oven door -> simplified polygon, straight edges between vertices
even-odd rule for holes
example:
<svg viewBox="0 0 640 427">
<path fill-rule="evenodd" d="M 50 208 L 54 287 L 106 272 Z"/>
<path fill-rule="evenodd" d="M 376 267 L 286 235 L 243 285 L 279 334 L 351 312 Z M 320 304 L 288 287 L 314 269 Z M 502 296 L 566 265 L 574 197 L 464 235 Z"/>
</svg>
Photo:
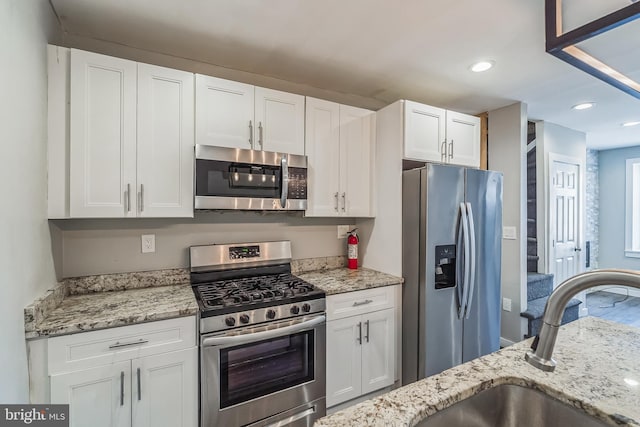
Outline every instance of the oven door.
<svg viewBox="0 0 640 427">
<path fill-rule="evenodd" d="M 304 210 L 307 206 L 307 160 L 305 156 L 292 155 L 273 152 L 196 145 L 195 202 L 195 209 L 281 210 Z"/>
<path fill-rule="evenodd" d="M 324 415 L 325 379 L 325 360 L 326 320 L 324 315 L 315 315 L 254 327 L 201 336 L 201 427 L 238 426 L 253 423 L 302 406 L 306 419 L 314 419 Z M 321 404 L 304 407 L 321 398 Z"/>
</svg>

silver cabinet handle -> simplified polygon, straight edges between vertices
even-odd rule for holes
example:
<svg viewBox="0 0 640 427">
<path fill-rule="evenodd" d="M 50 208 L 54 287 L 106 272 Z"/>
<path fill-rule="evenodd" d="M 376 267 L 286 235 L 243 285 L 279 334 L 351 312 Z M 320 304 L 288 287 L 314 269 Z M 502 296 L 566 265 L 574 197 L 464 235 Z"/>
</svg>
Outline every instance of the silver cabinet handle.
<svg viewBox="0 0 640 427">
<path fill-rule="evenodd" d="M 447 155 L 447 146 L 446 139 L 442 142 L 441 147 L 441 161 L 446 161 Z"/>
<path fill-rule="evenodd" d="M 258 131 L 259 129 L 259 143 L 261 150 L 263 147 L 263 127 L 261 122 L 259 122 Z"/>
<path fill-rule="evenodd" d="M 369 342 L 369 330 L 370 322 L 368 319 L 365 323 L 366 329 L 366 333 L 365 338 L 366 342 Z"/>
<path fill-rule="evenodd" d="M 353 307 L 355 307 L 369 304 L 373 302 L 373 300 L 367 299 L 365 301 L 355 302 L 353 303 Z"/>
<path fill-rule="evenodd" d="M 149 342 L 148 340 L 140 339 L 139 340 L 134 342 L 124 343 L 117 342 L 113 344 L 108 347 L 109 349 L 113 349 L 131 346 L 139 345 L 144 344 Z"/>
<path fill-rule="evenodd" d="M 339 210 L 339 194 L 337 191 L 334 195 L 335 199 L 335 211 L 338 212 Z"/>
<path fill-rule="evenodd" d="M 138 401 L 142 400 L 141 399 L 141 370 L 138 366 L 137 371 L 137 379 L 138 397 Z"/>
<path fill-rule="evenodd" d="M 449 144 L 449 158 L 452 159 L 454 154 L 453 155 L 453 151 L 454 143 L 453 138 Z"/>
<path fill-rule="evenodd" d="M 359 344 L 362 344 L 362 322 L 359 322 L 357 326 L 358 326 L 359 332 L 359 334 L 357 340 Z"/>
<path fill-rule="evenodd" d="M 252 120 L 250 120 L 249 123 L 249 143 L 250 147 L 253 147 L 253 127 Z"/>
<path fill-rule="evenodd" d="M 342 194 L 342 211 L 345 212 L 346 210 L 346 194 L 344 191 Z"/>
<path fill-rule="evenodd" d="M 120 380 L 120 405 L 124 407 L 124 371 L 121 371 Z"/>
<path fill-rule="evenodd" d="M 144 211 L 144 186 L 142 183 L 140 186 L 139 204 L 140 208 L 140 212 Z"/>
<path fill-rule="evenodd" d="M 124 202 L 125 204 L 125 208 L 126 212 L 130 212 L 131 210 L 130 190 L 130 184 L 127 184 L 127 186 L 125 192 L 125 198 Z"/>
</svg>

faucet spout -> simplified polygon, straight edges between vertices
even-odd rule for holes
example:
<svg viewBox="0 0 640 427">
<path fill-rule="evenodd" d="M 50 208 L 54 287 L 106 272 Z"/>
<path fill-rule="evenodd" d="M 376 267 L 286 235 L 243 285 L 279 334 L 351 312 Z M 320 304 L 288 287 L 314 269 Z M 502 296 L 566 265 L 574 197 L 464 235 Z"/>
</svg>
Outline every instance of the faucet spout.
<svg viewBox="0 0 640 427">
<path fill-rule="evenodd" d="M 614 284 L 628 286 L 640 289 L 640 271 L 616 269 L 601 269 L 579 274 L 564 281 L 553 291 L 546 303 L 542 327 L 532 346 L 532 351 L 526 352 L 525 359 L 532 365 L 542 370 L 550 372 L 555 369 L 556 363 L 552 358 L 553 351 L 564 310 L 570 299 L 580 292 L 597 286 Z"/>
</svg>

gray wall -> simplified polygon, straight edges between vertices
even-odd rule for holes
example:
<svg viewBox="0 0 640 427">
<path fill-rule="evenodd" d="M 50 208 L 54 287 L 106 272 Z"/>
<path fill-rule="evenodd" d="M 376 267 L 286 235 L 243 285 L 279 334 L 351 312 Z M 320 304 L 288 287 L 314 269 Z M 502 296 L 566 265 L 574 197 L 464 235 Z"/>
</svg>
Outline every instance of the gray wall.
<svg viewBox="0 0 640 427">
<path fill-rule="evenodd" d="M 192 245 L 279 240 L 292 240 L 292 255 L 294 259 L 340 255 L 346 255 L 346 240 L 337 238 L 337 225 L 342 224 L 346 225 L 353 224 L 355 220 L 348 218 L 334 219 L 304 218 L 299 214 L 276 212 L 270 213 L 230 212 L 197 212 L 195 219 L 120 219 L 104 220 L 84 219 L 52 221 L 52 236 L 58 277 L 72 277 L 97 274 L 140 271 L 182 267 L 188 267 L 188 247 Z M 141 253 L 141 234 L 156 234 L 156 253 Z"/>
<path fill-rule="evenodd" d="M 633 147 L 599 151 L 599 175 L 600 197 L 599 224 L 599 268 L 617 268 L 640 269 L 640 258 L 625 257 L 624 251 L 625 247 L 625 199 L 626 159 L 640 157 L 640 146 Z"/>
<path fill-rule="evenodd" d="M 501 337 L 512 342 L 522 341 L 526 328 L 526 322 L 519 314 L 526 309 L 526 171 L 527 104 L 517 103 L 510 106 L 489 112 L 489 150 L 488 165 L 489 169 L 502 172 L 504 176 L 503 213 L 503 226 L 516 226 L 517 240 L 502 240 L 502 297 L 512 299 L 512 311 L 502 311 Z"/>
<path fill-rule="evenodd" d="M 589 270 L 598 268 L 599 240 L 599 151 L 595 150 L 587 150 L 586 163 L 586 181 L 585 212 L 585 241 L 591 242 L 590 265 Z"/>
<path fill-rule="evenodd" d="M 24 331 L 24 308 L 55 283 L 49 231 L 46 218 L 46 195 L 47 75 L 46 44 L 54 35 L 57 25 L 48 2 L 37 0 L 1 0 L 0 5 L 0 26 L 2 33 L 0 40 L 0 68 L 3 77 L 0 89 L 0 115 L 2 122 L 0 129 L 0 157 L 3 161 L 0 170 L 0 192 L 3 202 L 0 220 L 0 331 L 0 403 L 27 403 L 29 398 L 28 370 Z"/>
</svg>

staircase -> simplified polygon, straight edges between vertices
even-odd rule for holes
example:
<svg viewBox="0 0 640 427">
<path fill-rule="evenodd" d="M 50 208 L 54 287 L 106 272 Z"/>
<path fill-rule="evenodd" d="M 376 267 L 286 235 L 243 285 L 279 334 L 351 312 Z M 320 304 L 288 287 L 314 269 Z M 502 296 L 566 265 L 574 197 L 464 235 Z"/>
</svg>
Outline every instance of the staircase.
<svg viewBox="0 0 640 427">
<path fill-rule="evenodd" d="M 528 273 L 527 280 L 527 310 L 521 313 L 521 316 L 528 319 L 528 328 L 526 338 L 537 335 L 542 325 L 542 319 L 547 300 L 553 289 L 553 275 L 549 274 L 533 273 Z M 579 305 L 581 301 L 575 298 L 570 300 L 566 307 L 562 320 L 563 325 L 579 318 Z"/>
</svg>

